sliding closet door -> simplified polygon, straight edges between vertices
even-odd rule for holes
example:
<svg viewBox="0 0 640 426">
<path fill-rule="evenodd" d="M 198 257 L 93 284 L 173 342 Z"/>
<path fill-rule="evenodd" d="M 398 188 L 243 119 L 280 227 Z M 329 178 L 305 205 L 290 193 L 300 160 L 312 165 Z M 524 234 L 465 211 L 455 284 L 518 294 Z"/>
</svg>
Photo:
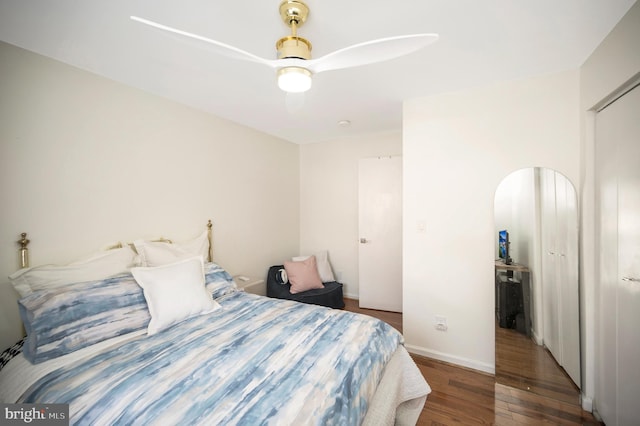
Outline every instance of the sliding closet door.
<svg viewBox="0 0 640 426">
<path fill-rule="evenodd" d="M 579 302 L 579 270 L 577 261 L 578 257 L 578 232 L 577 201 L 575 192 L 570 181 L 563 175 L 556 173 L 556 206 L 558 227 L 556 264 L 557 268 L 557 278 L 560 294 L 559 312 L 561 357 L 560 363 L 572 380 L 580 387 L 581 383 L 580 360 Z"/>
<path fill-rule="evenodd" d="M 542 289 L 543 311 L 543 343 L 559 363 L 561 359 L 560 344 L 559 304 L 560 296 L 557 275 L 557 259 L 556 254 L 558 250 L 557 241 L 556 187 L 555 189 L 556 172 L 549 169 L 542 169 L 540 176 L 541 187 L 540 196 L 541 203 L 542 265 Z"/>
<path fill-rule="evenodd" d="M 556 360 L 565 370 L 577 386 L 581 387 L 579 325 L 579 283 L 577 258 L 578 238 L 577 201 L 573 185 L 565 176 L 553 170 L 546 169 L 541 171 L 540 182 L 542 248 L 543 334 L 543 342 Z"/>
<path fill-rule="evenodd" d="M 640 166 L 640 115 L 640 88 L 636 88 L 619 99 L 598 114 L 596 121 L 596 147 L 599 217 L 599 300 L 598 371 L 596 391 L 596 409 L 608 426 L 636 424 L 640 416 L 640 333 L 638 329 L 640 322 Z"/>
<path fill-rule="evenodd" d="M 618 174 L 618 312 L 618 395 L 619 425 L 637 424 L 640 418 L 640 343 L 640 87 L 613 104 L 621 121 L 620 128 Z"/>
<path fill-rule="evenodd" d="M 596 128 L 596 190 L 598 202 L 597 216 L 598 230 L 597 239 L 598 265 L 598 276 L 597 299 L 599 303 L 597 315 L 598 321 L 598 336 L 596 361 L 597 375 L 595 407 L 600 416 L 611 426 L 615 426 L 617 393 L 617 366 L 616 362 L 617 342 L 616 312 L 617 308 L 617 231 L 618 227 L 617 218 L 617 146 L 610 140 L 615 138 L 616 127 L 612 121 L 607 119 L 606 109 L 603 113 L 598 114 Z"/>
</svg>

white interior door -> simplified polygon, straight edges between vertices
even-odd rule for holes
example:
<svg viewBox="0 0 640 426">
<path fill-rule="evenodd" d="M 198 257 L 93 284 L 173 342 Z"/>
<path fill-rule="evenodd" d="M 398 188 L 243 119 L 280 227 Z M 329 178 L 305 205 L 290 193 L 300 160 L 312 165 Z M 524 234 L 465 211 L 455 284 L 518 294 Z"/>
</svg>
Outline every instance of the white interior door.
<svg viewBox="0 0 640 426">
<path fill-rule="evenodd" d="M 397 312 L 402 312 L 402 157 L 384 157 L 382 158 L 359 159 L 359 307 Z"/>
</svg>

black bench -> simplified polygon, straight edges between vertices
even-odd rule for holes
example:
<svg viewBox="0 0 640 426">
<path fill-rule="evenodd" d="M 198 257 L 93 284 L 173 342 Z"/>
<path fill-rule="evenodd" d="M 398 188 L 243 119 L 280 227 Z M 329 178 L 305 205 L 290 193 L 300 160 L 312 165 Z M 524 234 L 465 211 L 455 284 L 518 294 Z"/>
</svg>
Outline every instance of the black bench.
<svg viewBox="0 0 640 426">
<path fill-rule="evenodd" d="M 292 300 L 303 303 L 319 305 L 337 309 L 341 309 L 345 306 L 343 298 L 343 284 L 335 281 L 323 283 L 324 288 L 320 289 L 312 289 L 304 292 L 293 294 L 289 291 L 291 287 L 290 283 L 282 284 L 278 283 L 276 279 L 276 275 L 280 269 L 284 269 L 284 265 L 274 265 L 269 268 L 267 280 L 267 297 Z"/>
</svg>

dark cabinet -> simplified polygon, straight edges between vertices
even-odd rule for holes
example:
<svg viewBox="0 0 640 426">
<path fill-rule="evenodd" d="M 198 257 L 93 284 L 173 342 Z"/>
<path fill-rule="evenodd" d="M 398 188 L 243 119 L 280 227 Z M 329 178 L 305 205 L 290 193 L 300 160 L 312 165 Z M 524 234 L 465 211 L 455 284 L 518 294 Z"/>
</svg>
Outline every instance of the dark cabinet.
<svg viewBox="0 0 640 426">
<path fill-rule="evenodd" d="M 524 302 L 523 295 L 522 283 L 515 279 L 504 274 L 497 274 L 496 279 L 497 313 L 497 320 L 501 328 L 509 328 L 516 329 L 526 335 Z"/>
</svg>

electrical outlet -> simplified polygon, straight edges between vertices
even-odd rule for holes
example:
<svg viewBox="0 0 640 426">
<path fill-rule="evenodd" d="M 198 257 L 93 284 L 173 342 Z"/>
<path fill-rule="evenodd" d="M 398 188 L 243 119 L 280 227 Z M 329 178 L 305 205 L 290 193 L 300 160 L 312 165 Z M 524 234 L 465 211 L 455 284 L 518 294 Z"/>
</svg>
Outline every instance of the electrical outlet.
<svg viewBox="0 0 640 426">
<path fill-rule="evenodd" d="M 435 328 L 440 331 L 447 331 L 448 327 L 447 325 L 447 321 L 446 317 L 442 316 L 435 316 Z"/>
</svg>

